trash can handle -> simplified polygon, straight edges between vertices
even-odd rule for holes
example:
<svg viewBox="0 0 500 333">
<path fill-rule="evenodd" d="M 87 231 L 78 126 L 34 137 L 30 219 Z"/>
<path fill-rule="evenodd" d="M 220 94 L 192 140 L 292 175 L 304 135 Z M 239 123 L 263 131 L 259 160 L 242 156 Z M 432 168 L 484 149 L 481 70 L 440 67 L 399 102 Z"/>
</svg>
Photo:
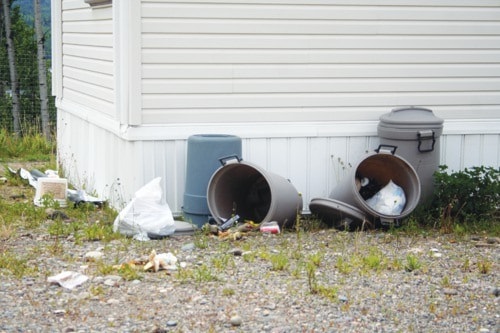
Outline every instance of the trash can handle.
<svg viewBox="0 0 500 333">
<path fill-rule="evenodd" d="M 397 147 L 398 146 L 390 145 L 380 144 L 378 148 L 374 150 L 376 151 L 374 152 L 380 153 L 382 149 L 382 147 L 384 147 L 392 149 L 393 150 L 388 150 L 388 153 L 389 152 L 393 155 L 395 154 Z M 386 149 L 382 151 L 387 151 Z"/>
<path fill-rule="evenodd" d="M 431 152 L 434 150 L 435 142 L 436 142 L 435 135 L 434 131 L 430 130 L 428 131 L 420 131 L 417 133 L 418 141 L 418 148 L 419 152 Z M 430 148 L 421 148 L 422 142 L 425 140 L 432 140 L 432 144 L 431 144 Z"/>
<path fill-rule="evenodd" d="M 219 158 L 219 160 L 222 166 L 226 165 L 228 160 L 235 159 L 239 162 L 238 163 L 242 161 L 242 160 L 243 159 L 236 155 L 230 155 L 225 157 Z"/>
</svg>

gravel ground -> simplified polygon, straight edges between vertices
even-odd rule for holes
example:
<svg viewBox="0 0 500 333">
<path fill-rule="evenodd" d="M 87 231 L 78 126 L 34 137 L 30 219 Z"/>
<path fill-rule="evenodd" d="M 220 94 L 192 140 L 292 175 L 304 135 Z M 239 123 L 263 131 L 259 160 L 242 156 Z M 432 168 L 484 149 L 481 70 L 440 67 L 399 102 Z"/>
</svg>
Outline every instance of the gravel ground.
<svg viewBox="0 0 500 333">
<path fill-rule="evenodd" d="M 500 332 L 500 284 L 499 280 L 500 238 L 485 235 L 460 236 L 418 232 L 410 233 L 376 231 L 362 232 L 346 232 L 329 229 L 296 232 L 292 230 L 276 234 L 263 234 L 257 231 L 245 233 L 241 239 L 224 238 L 202 234 L 172 236 L 161 240 L 139 241 L 122 237 L 108 242 L 83 240 L 71 233 L 59 236 L 49 232 L 59 220 L 48 219 L 37 228 L 26 228 L 25 214 L 20 211 L 17 230 L 9 230 L 0 215 L 0 332 L 312 332 Z M 152 249 L 158 254 L 172 253 L 178 261 L 173 269 L 143 271 Z M 48 280 L 64 271 L 79 273 L 89 279 L 71 289 Z M 32 191 L 29 187 L 13 190 L 3 183 L 0 187 L 0 200 L 7 200 L 19 191 L 23 193 L 17 200 L 32 201 Z M 19 266 L 28 267 L 23 274 L 16 274 L 16 268 L 8 265 L 16 262 L 13 258 L 19 261 Z"/>
<path fill-rule="evenodd" d="M 19 278 L 0 270 L 1 281 L 0 292 L 0 332 L 499 332 L 499 239 L 482 236 L 469 236 L 459 239 L 441 235 L 406 236 L 385 232 L 341 232 L 331 229 L 314 232 L 285 232 L 277 235 L 250 233 L 238 241 L 198 235 L 178 236 L 144 242 L 127 239 L 114 240 L 110 242 L 84 242 L 78 245 L 70 235 L 67 239 L 55 239 L 42 229 L 2 241 L 2 249 L 30 254 L 29 264 L 37 268 L 35 273 Z M 131 279 L 117 270 L 106 271 L 102 268 L 125 262 L 143 262 L 152 249 L 158 253 L 171 252 L 178 260 L 179 270 L 143 271 L 140 265 L 136 267 L 139 278 Z M 90 279 L 71 290 L 48 282 L 48 278 L 64 271 L 80 272 Z M 418 261 L 409 272 L 408 254 Z"/>
</svg>

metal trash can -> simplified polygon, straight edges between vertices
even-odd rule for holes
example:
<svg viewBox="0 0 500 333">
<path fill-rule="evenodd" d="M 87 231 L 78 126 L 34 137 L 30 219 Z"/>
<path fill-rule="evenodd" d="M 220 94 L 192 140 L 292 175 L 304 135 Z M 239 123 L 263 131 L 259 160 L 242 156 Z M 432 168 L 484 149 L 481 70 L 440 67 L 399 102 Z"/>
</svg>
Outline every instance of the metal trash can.
<svg viewBox="0 0 500 333">
<path fill-rule="evenodd" d="M 212 175 L 220 166 L 220 159 L 229 156 L 242 156 L 242 145 L 241 138 L 233 135 L 215 134 L 197 134 L 189 137 L 187 143 L 186 179 L 182 210 L 184 219 L 200 227 L 207 223 L 210 216 L 210 212 L 207 200 L 207 190 L 209 181 Z"/>
<path fill-rule="evenodd" d="M 443 131 L 443 119 L 436 117 L 430 109 L 419 107 L 410 106 L 410 107 L 397 108 L 381 116 L 377 130 L 381 145 L 391 145 L 397 147 L 397 154 L 407 160 L 413 167 L 417 173 L 421 183 L 421 192 L 420 203 L 426 203 L 431 199 L 434 189 L 434 182 L 433 175 L 439 169 L 440 159 L 440 137 Z"/>
</svg>

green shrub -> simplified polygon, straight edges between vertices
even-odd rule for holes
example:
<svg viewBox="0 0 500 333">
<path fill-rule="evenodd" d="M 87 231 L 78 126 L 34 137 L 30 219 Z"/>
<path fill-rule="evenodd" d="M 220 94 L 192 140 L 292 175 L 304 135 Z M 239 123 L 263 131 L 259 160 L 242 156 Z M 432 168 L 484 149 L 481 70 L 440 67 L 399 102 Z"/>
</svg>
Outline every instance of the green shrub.
<svg viewBox="0 0 500 333">
<path fill-rule="evenodd" d="M 440 168 L 435 174 L 435 186 L 434 197 L 431 204 L 432 213 L 435 218 L 441 220 L 441 224 L 446 223 L 463 223 L 471 220 L 475 221 L 487 219 L 494 219 L 498 212 L 500 205 L 500 169 L 498 168 L 479 166 L 467 168 L 461 171 L 447 173 L 447 166 L 440 166 Z"/>
</svg>

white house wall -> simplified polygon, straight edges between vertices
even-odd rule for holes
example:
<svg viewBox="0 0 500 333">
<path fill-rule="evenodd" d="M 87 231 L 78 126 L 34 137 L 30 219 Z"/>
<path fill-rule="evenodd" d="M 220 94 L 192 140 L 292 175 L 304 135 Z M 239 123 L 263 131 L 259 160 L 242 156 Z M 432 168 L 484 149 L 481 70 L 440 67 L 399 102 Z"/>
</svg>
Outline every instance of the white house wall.
<svg viewBox="0 0 500 333">
<path fill-rule="evenodd" d="M 62 80 L 62 90 L 58 97 L 62 101 L 71 101 L 76 104 L 112 118 L 116 118 L 115 101 L 114 62 L 113 20 L 111 6 L 92 8 L 82 0 L 65 0 L 60 2 L 61 12 L 59 16 L 61 27 L 60 43 L 55 50 L 61 49 L 61 68 L 56 79 Z"/>
<path fill-rule="evenodd" d="M 334 0 L 316 1 L 300 0 L 266 1 L 181 1 L 143 0 L 141 9 L 142 23 L 142 121 L 146 124 L 198 122 L 297 121 L 377 120 L 380 114 L 394 107 L 410 105 L 428 106 L 445 119 L 499 118 L 500 91 L 500 6 L 498 1 L 455 1 L 451 0 L 421 1 L 390 1 Z"/>
<path fill-rule="evenodd" d="M 62 79 L 57 91 L 59 160 L 73 185 L 108 198 L 117 206 L 123 205 L 138 188 L 154 177 L 161 176 L 166 201 L 176 213 L 181 212 L 185 179 L 187 140 L 190 135 L 204 133 L 234 134 L 242 138 L 243 158 L 290 180 L 303 195 L 305 210 L 311 198 L 328 195 L 359 157 L 378 146 L 376 127 L 379 116 L 398 106 L 415 105 L 428 107 L 445 120 L 439 161 L 454 170 L 477 165 L 500 166 L 500 2 L 491 0 L 373 1 L 306 0 L 230 1 L 144 0 L 140 2 L 126 2 L 133 10 L 125 9 L 124 1 L 114 1 L 112 6 L 92 9 L 81 0 L 63 0 L 60 13 L 60 44 L 55 45 L 55 76 Z M 122 32 L 117 45 L 117 28 L 127 26 L 128 20 L 133 20 L 127 33 Z"/>
</svg>

